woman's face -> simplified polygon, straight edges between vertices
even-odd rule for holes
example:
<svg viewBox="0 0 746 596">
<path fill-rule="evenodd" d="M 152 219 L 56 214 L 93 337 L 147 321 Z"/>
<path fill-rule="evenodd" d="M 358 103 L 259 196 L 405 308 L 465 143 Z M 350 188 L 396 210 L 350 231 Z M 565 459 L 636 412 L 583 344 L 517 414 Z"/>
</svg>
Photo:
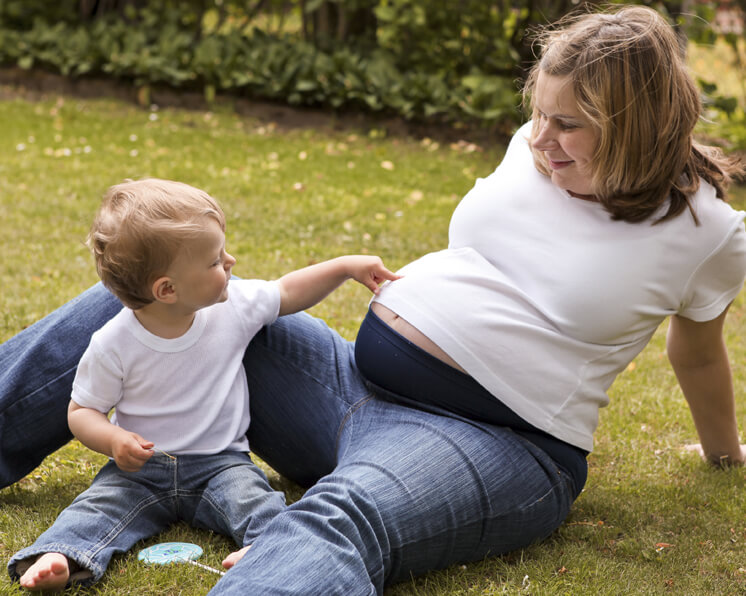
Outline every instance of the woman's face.
<svg viewBox="0 0 746 596">
<path fill-rule="evenodd" d="M 599 135 L 588 119 L 579 110 L 569 77 L 549 75 L 544 72 L 539 72 L 533 94 L 533 100 L 536 116 L 540 121 L 531 145 L 543 154 L 551 171 L 551 179 L 554 184 L 572 194 L 585 198 L 593 197 L 591 161 L 598 145 Z"/>
</svg>

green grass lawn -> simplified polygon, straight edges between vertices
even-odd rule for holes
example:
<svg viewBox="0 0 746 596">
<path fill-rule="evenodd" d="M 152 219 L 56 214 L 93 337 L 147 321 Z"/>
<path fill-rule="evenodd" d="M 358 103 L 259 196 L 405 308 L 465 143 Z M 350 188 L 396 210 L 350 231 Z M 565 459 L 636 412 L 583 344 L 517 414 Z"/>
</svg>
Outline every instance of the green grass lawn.
<svg viewBox="0 0 746 596">
<path fill-rule="evenodd" d="M 239 260 L 234 272 L 243 277 L 273 278 L 295 268 L 344 253 L 367 252 L 380 255 L 394 269 L 427 252 L 445 247 L 450 213 L 477 177 L 489 174 L 501 158 L 503 147 L 440 143 L 426 139 L 389 138 L 378 130 L 282 129 L 273 123 L 235 115 L 227 106 L 208 113 L 167 109 L 141 110 L 118 101 L 50 97 L 34 102 L 11 98 L 0 102 L 0 221 L 2 225 L 0 279 L 0 342 L 7 339 L 97 281 L 91 258 L 82 242 L 104 189 L 128 177 L 156 176 L 180 180 L 205 189 L 222 203 L 228 219 L 227 248 Z M 545 543 L 509 555 L 441 571 L 389 588 L 387 596 L 466 594 L 733 594 L 746 592 L 746 483 L 743 470 L 714 471 L 681 449 L 697 437 L 666 357 L 663 330 L 617 381 L 611 392 L 611 405 L 602 412 L 588 483 L 566 523 Z M 34 539 L 91 479 L 104 459 L 73 442 L 16 485 L 0 491 L 0 557 L 4 560 Z M 145 568 L 134 553 L 116 559 L 94 593 L 109 595 L 140 594 L 205 594 L 218 577 L 195 567 Z M 313 310 L 352 339 L 370 298 L 360 286 L 350 282 Z M 727 330 L 743 429 L 746 386 L 746 306 L 741 295 L 731 310 Z M 216 567 L 233 546 L 224 538 L 179 526 L 151 541 L 184 540 L 199 543 L 206 551 L 200 562 Z M 269 470 L 273 483 L 295 500 L 302 492 Z M 0 595 L 21 593 L 0 573 Z M 746 208 L 746 188 L 734 192 L 733 203 Z"/>
</svg>

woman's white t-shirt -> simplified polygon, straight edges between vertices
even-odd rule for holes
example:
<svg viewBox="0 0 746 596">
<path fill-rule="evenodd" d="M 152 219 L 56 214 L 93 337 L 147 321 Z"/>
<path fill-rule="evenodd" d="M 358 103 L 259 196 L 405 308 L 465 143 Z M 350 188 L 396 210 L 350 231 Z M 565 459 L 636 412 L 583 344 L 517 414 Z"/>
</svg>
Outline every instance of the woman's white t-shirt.
<svg viewBox="0 0 746 596">
<path fill-rule="evenodd" d="M 661 322 L 669 315 L 677 314 L 697 322 L 716 318 L 741 290 L 746 272 L 746 233 L 743 222 L 745 215 L 716 198 L 714 189 L 704 182 L 691 202 L 701 225 L 696 225 L 689 211 L 659 224 L 615 222 L 600 204 L 571 197 L 535 169 L 528 143 L 529 123 L 516 133 L 500 166 L 489 177 L 479 180 L 455 210 L 449 229 L 449 249 L 427 255 L 401 269 L 402 279 L 386 284 L 375 300 L 383 304 L 424 333 L 497 398 L 530 423 L 556 437 L 590 452 L 599 409 L 608 403 L 606 392 L 615 378 L 645 346 Z"/>
</svg>

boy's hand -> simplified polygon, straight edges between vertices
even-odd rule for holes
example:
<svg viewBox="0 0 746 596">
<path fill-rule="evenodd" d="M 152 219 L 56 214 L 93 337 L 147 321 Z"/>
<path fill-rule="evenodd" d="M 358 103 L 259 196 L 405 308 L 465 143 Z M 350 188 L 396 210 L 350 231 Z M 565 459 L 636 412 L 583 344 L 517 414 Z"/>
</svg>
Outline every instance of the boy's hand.
<svg viewBox="0 0 746 596">
<path fill-rule="evenodd" d="M 378 294 L 380 284 L 387 280 L 394 280 L 402 278 L 385 267 L 381 258 L 376 256 L 355 255 L 353 256 L 343 257 L 350 261 L 348 266 L 349 276 L 368 288 L 373 294 Z"/>
<path fill-rule="evenodd" d="M 140 470 L 146 461 L 148 461 L 153 454 L 154 443 L 144 439 L 139 435 L 135 433 L 127 431 L 116 433 L 112 440 L 111 451 L 116 465 L 122 470 L 126 472 L 136 472 Z"/>
</svg>

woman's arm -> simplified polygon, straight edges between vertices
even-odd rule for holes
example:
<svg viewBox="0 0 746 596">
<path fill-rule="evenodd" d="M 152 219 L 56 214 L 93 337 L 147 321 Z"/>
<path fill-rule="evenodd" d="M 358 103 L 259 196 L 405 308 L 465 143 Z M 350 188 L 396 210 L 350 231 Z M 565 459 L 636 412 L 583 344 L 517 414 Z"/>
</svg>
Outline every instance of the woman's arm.
<svg viewBox="0 0 746 596">
<path fill-rule="evenodd" d="M 82 406 L 71 400 L 68 409 L 68 423 L 72 432 L 79 441 L 89 448 L 93 450 L 113 458 L 118 467 L 126 472 L 134 472 L 140 469 L 143 465 L 152 455 L 153 443 L 144 439 L 135 433 L 127 431 L 111 423 L 105 414 L 93 409 Z"/>
<path fill-rule="evenodd" d="M 667 339 L 668 356 L 690 409 L 701 444 L 700 452 L 706 460 L 716 465 L 742 465 L 746 456 L 740 444 L 736 419 L 734 393 L 729 359 L 722 331 L 728 308 L 714 320 L 700 323 L 676 315 L 671 318 Z"/>
</svg>

